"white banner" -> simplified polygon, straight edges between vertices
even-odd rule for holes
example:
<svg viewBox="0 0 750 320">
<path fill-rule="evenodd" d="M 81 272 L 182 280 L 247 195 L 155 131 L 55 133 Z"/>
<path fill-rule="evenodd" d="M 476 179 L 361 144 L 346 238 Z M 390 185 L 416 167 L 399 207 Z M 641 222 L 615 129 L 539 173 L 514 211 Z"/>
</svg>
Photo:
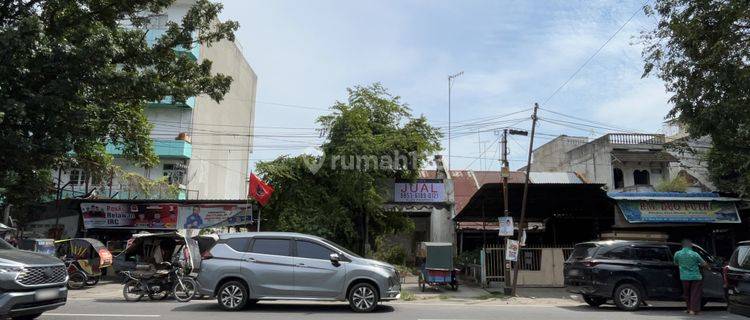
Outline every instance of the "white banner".
<svg viewBox="0 0 750 320">
<path fill-rule="evenodd" d="M 507 239 L 506 240 L 506 244 L 505 257 L 506 261 L 517 261 L 518 259 L 519 247 L 519 242 L 515 240 Z"/>
<path fill-rule="evenodd" d="M 196 204 L 194 205 L 184 205 L 179 207 L 179 211 L 177 228 L 182 229 L 200 229 L 212 227 L 220 227 L 251 224 L 253 222 L 252 205 L 248 204 Z"/>
<path fill-rule="evenodd" d="M 507 217 L 499 217 L 499 236 L 513 236 L 514 232 L 514 227 L 513 218 L 509 216 Z"/>
</svg>

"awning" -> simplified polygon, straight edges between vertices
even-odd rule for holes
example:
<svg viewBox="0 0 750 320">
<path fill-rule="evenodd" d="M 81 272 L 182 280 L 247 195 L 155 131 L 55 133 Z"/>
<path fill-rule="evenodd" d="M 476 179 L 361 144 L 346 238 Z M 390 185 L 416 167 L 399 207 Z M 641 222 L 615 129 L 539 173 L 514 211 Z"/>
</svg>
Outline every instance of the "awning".
<svg viewBox="0 0 750 320">
<path fill-rule="evenodd" d="M 677 162 L 678 160 L 673 156 L 667 152 L 659 151 L 638 152 L 632 151 L 621 151 L 615 150 L 611 153 L 613 160 L 621 163 L 630 162 Z"/>
</svg>

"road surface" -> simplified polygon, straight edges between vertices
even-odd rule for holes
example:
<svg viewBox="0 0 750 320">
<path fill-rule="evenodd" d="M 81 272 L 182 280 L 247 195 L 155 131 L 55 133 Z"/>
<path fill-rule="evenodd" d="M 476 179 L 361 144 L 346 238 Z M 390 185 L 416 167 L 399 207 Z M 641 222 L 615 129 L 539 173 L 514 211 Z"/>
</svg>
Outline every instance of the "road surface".
<svg viewBox="0 0 750 320">
<path fill-rule="evenodd" d="M 158 301 L 126 302 L 121 299 L 102 299 L 70 299 L 65 307 L 47 313 L 39 319 L 46 320 L 126 319 L 191 320 L 219 319 L 226 320 L 241 319 L 284 320 L 288 319 L 323 320 L 367 319 L 388 320 L 487 320 L 510 319 L 535 320 L 581 320 L 586 319 L 629 320 L 652 319 L 666 320 L 675 319 L 747 319 L 743 317 L 730 314 L 720 307 L 711 307 L 699 316 L 689 316 L 677 305 L 646 308 L 636 312 L 622 312 L 610 307 L 594 309 L 584 306 L 522 305 L 503 305 L 499 303 L 491 304 L 479 302 L 475 303 L 457 303 L 437 301 L 420 303 L 410 302 L 389 303 L 382 306 L 373 313 L 367 314 L 353 314 L 345 303 L 326 303 L 322 304 L 308 303 L 273 302 L 260 303 L 254 307 L 240 312 L 222 312 L 214 300 L 200 300 L 187 303 L 180 303 L 173 301 Z"/>
</svg>

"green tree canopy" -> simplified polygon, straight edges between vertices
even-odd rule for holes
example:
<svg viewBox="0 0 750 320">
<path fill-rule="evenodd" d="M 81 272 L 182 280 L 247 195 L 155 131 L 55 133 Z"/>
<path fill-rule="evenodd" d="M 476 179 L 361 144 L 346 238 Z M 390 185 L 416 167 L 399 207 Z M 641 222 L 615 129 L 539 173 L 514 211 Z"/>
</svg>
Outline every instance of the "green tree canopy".
<svg viewBox="0 0 750 320">
<path fill-rule="evenodd" d="M 644 76 L 655 73 L 665 81 L 667 90 L 672 93 L 670 101 L 675 105 L 667 116 L 686 125 L 690 134 L 697 137 L 710 136 L 714 144 L 707 153 L 709 170 L 713 182 L 722 190 L 746 195 L 750 189 L 750 102 L 750 2 L 742 0 L 658 0 L 654 6 L 647 8 L 647 13 L 658 19 L 656 29 L 644 33 L 642 37 L 646 44 L 644 55 L 646 61 Z"/>
<path fill-rule="evenodd" d="M 380 83 L 365 87 L 359 86 L 347 90 L 350 98 L 345 102 L 337 102 L 330 109 L 334 112 L 318 119 L 328 137 L 321 147 L 323 154 L 319 156 L 305 155 L 294 157 L 282 157 L 270 162 L 259 163 L 257 168 L 263 178 L 272 184 L 275 190 L 270 203 L 264 210 L 263 217 L 269 219 L 271 227 L 277 230 L 302 232 L 322 236 L 363 252 L 364 239 L 370 242 L 378 235 L 409 230 L 412 226 L 403 213 L 384 210 L 383 192 L 394 179 L 415 179 L 430 155 L 440 149 L 439 139 L 441 135 L 437 129 L 429 125 L 424 117 L 413 117 L 407 105 L 397 96 L 392 96 Z"/>
<path fill-rule="evenodd" d="M 105 151 L 106 142 L 112 142 L 123 146 L 123 157 L 146 168 L 157 162 L 149 135 L 151 128 L 144 113 L 147 102 L 159 101 L 170 95 L 175 101 L 185 101 L 188 97 L 205 94 L 219 102 L 229 89 L 232 79 L 228 76 L 211 73 L 211 60 L 196 61 L 176 48 L 189 48 L 195 45 L 208 44 L 225 39 L 233 40 L 238 24 L 234 22 L 219 22 L 217 17 L 223 5 L 198 0 L 179 23 L 168 22 L 163 35 L 150 45 L 146 39 L 150 17 L 163 11 L 175 0 L 11 0 L 0 3 L 0 189 L 10 203 L 23 203 L 46 193 L 44 185 L 49 185 L 51 169 L 71 164 L 88 169 L 92 174 L 109 172 L 112 158 Z"/>
</svg>

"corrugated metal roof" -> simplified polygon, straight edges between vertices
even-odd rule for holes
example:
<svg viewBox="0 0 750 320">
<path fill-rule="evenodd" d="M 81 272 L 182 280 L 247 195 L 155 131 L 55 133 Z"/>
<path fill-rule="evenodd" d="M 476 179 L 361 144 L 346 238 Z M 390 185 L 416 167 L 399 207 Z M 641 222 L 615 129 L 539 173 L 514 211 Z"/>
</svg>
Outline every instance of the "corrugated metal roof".
<svg viewBox="0 0 750 320">
<path fill-rule="evenodd" d="M 575 173 L 569 172 L 530 172 L 530 182 L 537 184 L 582 184 L 584 183 Z"/>
</svg>

